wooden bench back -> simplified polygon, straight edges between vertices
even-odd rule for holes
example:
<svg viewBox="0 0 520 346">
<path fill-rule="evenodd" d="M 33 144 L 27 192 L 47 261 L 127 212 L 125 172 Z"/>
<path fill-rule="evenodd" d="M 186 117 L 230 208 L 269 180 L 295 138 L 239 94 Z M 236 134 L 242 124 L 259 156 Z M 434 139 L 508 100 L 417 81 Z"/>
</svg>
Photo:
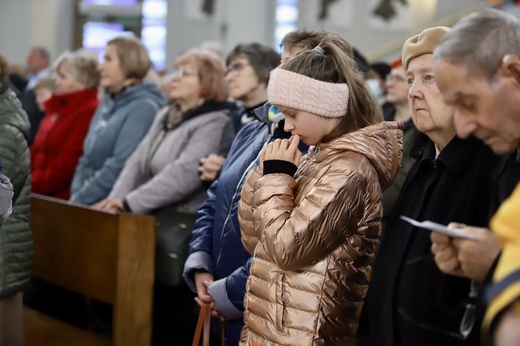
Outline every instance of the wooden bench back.
<svg viewBox="0 0 520 346">
<path fill-rule="evenodd" d="M 113 305 L 113 345 L 149 345 L 151 341 L 152 299 L 153 292 L 155 237 L 156 226 L 154 217 L 144 215 L 122 214 L 113 214 L 75 205 L 56 199 L 34 194 L 31 201 L 31 221 L 35 247 L 33 276 L 87 296 Z"/>
</svg>

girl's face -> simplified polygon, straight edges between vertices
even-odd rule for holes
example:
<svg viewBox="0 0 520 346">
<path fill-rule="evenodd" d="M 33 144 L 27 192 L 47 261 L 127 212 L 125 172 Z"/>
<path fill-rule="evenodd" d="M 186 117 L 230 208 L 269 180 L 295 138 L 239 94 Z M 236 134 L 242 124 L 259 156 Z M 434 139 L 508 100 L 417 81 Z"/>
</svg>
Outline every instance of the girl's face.
<svg viewBox="0 0 520 346">
<path fill-rule="evenodd" d="M 310 146 L 313 146 L 317 144 L 336 127 L 340 120 L 340 118 L 330 118 L 324 117 L 307 112 L 277 105 L 278 109 L 285 115 L 285 123 L 284 130 L 294 135 L 296 134 L 300 136 L 301 141 Z"/>
<path fill-rule="evenodd" d="M 123 88 L 127 79 L 126 78 L 120 64 L 119 58 L 117 52 L 117 48 L 114 44 L 109 44 L 106 48 L 103 61 L 99 66 L 98 69 L 100 73 L 100 85 L 105 88 L 112 92 L 117 91 Z"/>
<path fill-rule="evenodd" d="M 68 69 L 63 66 L 58 67 L 56 83 L 57 92 L 61 94 L 66 94 L 75 92 L 83 90 L 87 87 L 85 84 L 76 80 L 74 76 L 70 73 Z"/>
</svg>

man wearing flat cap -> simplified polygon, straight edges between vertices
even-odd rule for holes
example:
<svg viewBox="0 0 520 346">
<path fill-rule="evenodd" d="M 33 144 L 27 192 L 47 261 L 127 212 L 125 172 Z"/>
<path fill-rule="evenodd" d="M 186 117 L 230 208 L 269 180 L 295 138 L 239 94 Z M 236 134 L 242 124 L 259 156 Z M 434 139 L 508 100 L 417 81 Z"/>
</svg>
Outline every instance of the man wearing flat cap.
<svg viewBox="0 0 520 346">
<path fill-rule="evenodd" d="M 485 292 L 489 304 L 483 326 L 483 336 L 489 338 L 495 329 L 494 345 L 520 345 L 520 184 L 520 81 L 520 20 L 502 11 L 489 9 L 468 15 L 456 24 L 452 32 L 446 36 L 435 53 L 435 70 L 438 75 L 438 84 L 446 102 L 453 106 L 457 135 L 462 138 L 473 136 L 481 139 L 498 154 L 507 154 L 507 161 L 498 172 L 499 178 L 496 188 L 499 193 L 499 203 L 508 197 L 514 188 L 513 193 L 501 206 L 489 225 L 493 234 L 487 229 L 465 225 L 460 231 L 477 237 L 478 241 L 458 240 L 447 243 L 439 234 L 431 237 L 448 254 L 438 261 L 439 267 L 447 273 L 472 277 L 485 275 L 501 248 L 501 253 L 496 262 L 496 268 L 488 273 L 488 278 L 492 278 L 493 284 Z"/>
<path fill-rule="evenodd" d="M 461 139 L 456 136 L 453 120 L 453 109 L 444 102 L 436 81 L 433 52 L 450 29 L 446 27 L 434 27 L 426 30 L 406 40 L 402 50 L 402 59 L 408 85 L 408 100 L 413 121 L 418 132 L 412 151 L 415 161 L 409 172 L 382 236 L 382 242 L 373 268 L 373 272 L 361 318 L 358 334 L 362 345 L 419 345 L 423 346 L 454 345 L 478 345 L 480 320 L 475 312 L 475 299 L 479 286 L 468 279 L 443 273 L 438 269 L 431 251 L 430 232 L 416 227 L 401 219 L 403 215 L 419 221 L 431 221 L 446 225 L 452 221 L 483 226 L 488 222 L 490 200 L 493 193 L 491 185 L 494 170 L 501 159 L 484 144 L 476 138 Z"/>
</svg>

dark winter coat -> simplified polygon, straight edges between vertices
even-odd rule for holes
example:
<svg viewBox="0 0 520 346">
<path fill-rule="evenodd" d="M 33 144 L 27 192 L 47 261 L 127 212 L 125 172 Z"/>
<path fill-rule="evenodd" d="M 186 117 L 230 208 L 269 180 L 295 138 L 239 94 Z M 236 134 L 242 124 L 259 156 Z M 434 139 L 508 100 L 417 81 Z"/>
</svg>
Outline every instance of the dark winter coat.
<svg viewBox="0 0 520 346">
<path fill-rule="evenodd" d="M 469 340 L 463 341 L 453 336 L 458 333 L 469 292 L 469 280 L 441 273 L 435 263 L 431 250 L 430 232 L 414 227 L 399 218 L 404 215 L 420 221 L 427 220 L 434 221 L 445 225 L 452 221 L 479 227 L 487 227 L 492 190 L 492 177 L 500 158 L 479 140 L 472 138 L 465 140 L 454 138 L 435 159 L 435 150 L 433 142 L 429 141 L 422 155 L 414 164 L 411 169 L 390 217 L 376 261 L 360 323 L 359 335 L 362 339 L 361 345 L 419 345 L 423 346 L 454 345 L 478 345 L 479 321 L 476 322 Z"/>
</svg>

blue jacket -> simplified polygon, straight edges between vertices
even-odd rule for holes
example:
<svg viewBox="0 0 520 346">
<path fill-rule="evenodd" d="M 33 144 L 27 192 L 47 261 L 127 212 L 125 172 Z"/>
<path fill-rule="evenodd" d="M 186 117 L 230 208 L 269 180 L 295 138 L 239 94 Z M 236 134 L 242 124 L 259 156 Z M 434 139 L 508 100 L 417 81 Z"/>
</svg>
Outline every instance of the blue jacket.
<svg viewBox="0 0 520 346">
<path fill-rule="evenodd" d="M 249 275 L 250 255 L 242 245 L 240 229 L 237 214 L 237 207 L 244 181 L 250 170 L 258 165 L 257 157 L 266 142 L 279 138 L 290 138 L 290 133 L 283 132 L 283 121 L 277 128 L 267 120 L 267 111 L 271 105 L 267 104 L 254 111 L 258 118 L 242 128 L 235 138 L 219 177 L 211 186 L 208 191 L 208 197 L 198 210 L 198 217 L 191 237 L 189 256 L 184 267 L 184 276 L 185 280 L 192 290 L 196 292 L 193 275 L 195 270 L 207 271 L 213 275 L 215 282 L 208 288 L 208 292 L 217 304 L 217 309 L 228 318 L 228 327 L 226 331 L 226 345 L 237 345 L 243 325 L 243 300 L 245 293 L 246 282 Z M 304 147 L 305 153 L 308 148 Z"/>
<path fill-rule="evenodd" d="M 127 159 L 133 152 L 147 132 L 153 121 L 158 110 L 165 102 L 163 95 L 154 84 L 144 83 L 133 86 L 126 90 L 120 95 L 113 99 L 106 95 L 102 103 L 98 108 L 91 122 L 87 136 L 84 143 L 83 154 L 76 168 L 71 187 L 71 201 L 90 205 L 107 197 L 120 173 Z"/>
</svg>

